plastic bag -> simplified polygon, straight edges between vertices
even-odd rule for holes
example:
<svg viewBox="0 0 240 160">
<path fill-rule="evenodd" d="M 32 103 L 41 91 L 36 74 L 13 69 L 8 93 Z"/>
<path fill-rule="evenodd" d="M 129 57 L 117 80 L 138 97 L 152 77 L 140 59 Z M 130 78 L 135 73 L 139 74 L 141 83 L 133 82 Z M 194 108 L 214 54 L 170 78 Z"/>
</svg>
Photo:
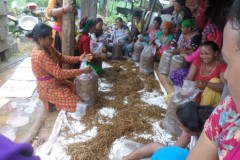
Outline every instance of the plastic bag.
<svg viewBox="0 0 240 160">
<path fill-rule="evenodd" d="M 170 53 L 170 50 L 165 50 L 163 53 L 163 54 L 160 61 L 159 66 L 160 73 L 167 75 L 169 74 L 170 67 L 173 55 L 173 54 Z"/>
<path fill-rule="evenodd" d="M 123 45 L 124 47 L 123 43 L 115 41 L 113 44 L 112 54 L 112 58 L 115 59 L 121 59 L 123 56 Z"/>
<path fill-rule="evenodd" d="M 86 103 L 80 102 L 81 103 L 77 103 L 76 112 L 75 110 L 75 115 L 78 117 L 82 116 L 86 114 L 86 109 L 88 105 Z"/>
<path fill-rule="evenodd" d="M 170 102 L 168 106 L 165 118 L 163 120 L 163 124 L 164 128 L 170 131 L 171 133 L 177 135 L 178 137 L 181 133 L 182 132 L 179 127 L 179 123 L 177 118 L 176 115 L 176 110 L 178 105 L 191 101 L 195 101 L 194 100 L 196 97 L 201 91 L 201 90 L 195 87 L 195 82 L 187 80 L 184 80 L 184 84 L 182 88 L 178 86 L 174 86 L 174 92 L 171 97 Z"/>
<path fill-rule="evenodd" d="M 174 55 L 172 58 L 172 59 L 169 72 L 170 73 L 175 70 L 179 69 L 180 68 L 185 68 L 189 65 L 188 64 L 182 56 L 178 55 Z"/>
<path fill-rule="evenodd" d="M 76 91 L 77 95 L 81 98 L 83 102 L 87 103 L 88 105 L 92 105 L 97 101 L 98 95 L 98 76 L 93 70 L 93 72 L 85 74 L 85 73 L 80 75 L 75 78 L 74 82 L 76 86 Z M 84 68 L 87 67 L 86 63 L 82 63 L 80 68 Z"/>
<path fill-rule="evenodd" d="M 96 42 L 92 40 L 90 42 L 90 50 L 92 54 L 93 52 L 93 57 L 96 58 L 101 58 L 102 49 L 103 45 L 104 44 Z"/>
<path fill-rule="evenodd" d="M 133 151 L 145 145 L 138 143 L 131 140 L 123 139 L 119 139 L 121 140 L 117 140 L 113 143 L 109 159 L 112 160 L 122 160 L 123 157 L 129 154 Z M 147 159 L 142 159 L 145 160 L 149 160 Z"/>
<path fill-rule="evenodd" d="M 134 45 L 134 47 L 133 51 L 132 56 L 131 56 L 133 61 L 135 62 L 139 62 L 140 60 L 141 54 L 144 48 L 144 45 L 141 43 L 137 41 Z"/>
<path fill-rule="evenodd" d="M 148 75 L 152 73 L 153 73 L 154 69 L 155 56 L 156 48 L 157 47 L 146 46 L 145 47 L 142 52 L 141 54 L 140 61 L 140 72 L 146 75 Z"/>
</svg>

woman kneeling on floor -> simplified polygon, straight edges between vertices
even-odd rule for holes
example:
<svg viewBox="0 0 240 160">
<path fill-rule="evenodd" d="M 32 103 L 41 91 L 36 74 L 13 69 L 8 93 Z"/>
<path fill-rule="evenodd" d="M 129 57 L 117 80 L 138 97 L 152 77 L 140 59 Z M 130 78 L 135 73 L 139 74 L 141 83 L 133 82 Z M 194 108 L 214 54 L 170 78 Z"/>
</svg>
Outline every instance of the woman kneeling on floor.
<svg viewBox="0 0 240 160">
<path fill-rule="evenodd" d="M 32 68 L 33 72 L 36 77 L 37 81 L 37 88 L 40 98 L 43 102 L 47 110 L 49 110 L 49 103 L 54 104 L 57 109 L 62 109 L 67 111 L 74 112 L 77 106 L 80 106 L 81 101 L 79 97 L 75 93 L 75 85 L 71 82 L 66 79 L 71 78 L 78 76 L 83 73 L 89 73 L 93 70 L 88 67 L 81 69 L 61 69 L 59 65 L 60 63 L 67 64 L 72 64 L 77 63 L 83 61 L 89 61 L 93 58 L 91 54 L 84 54 L 80 56 L 66 56 L 61 54 L 55 49 L 51 45 L 53 41 L 52 34 L 52 28 L 48 25 L 41 23 L 37 23 L 34 27 L 32 31 L 26 34 L 27 37 L 31 37 L 36 43 L 36 45 L 32 51 L 31 56 Z"/>
</svg>

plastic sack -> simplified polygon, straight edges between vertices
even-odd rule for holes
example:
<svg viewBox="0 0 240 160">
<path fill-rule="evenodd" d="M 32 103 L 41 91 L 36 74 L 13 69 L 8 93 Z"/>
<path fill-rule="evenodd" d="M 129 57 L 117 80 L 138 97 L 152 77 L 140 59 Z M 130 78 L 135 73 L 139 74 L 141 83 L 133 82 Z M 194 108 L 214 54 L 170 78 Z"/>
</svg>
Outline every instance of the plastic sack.
<svg viewBox="0 0 240 160">
<path fill-rule="evenodd" d="M 85 73 L 80 75 L 75 78 L 74 82 L 76 86 L 76 92 L 78 96 L 82 99 L 82 101 L 89 105 L 93 105 L 97 101 L 98 95 L 98 76 L 93 70 L 93 72 L 85 74 Z M 84 68 L 87 67 L 86 63 L 82 63 L 80 68 Z"/>
<path fill-rule="evenodd" d="M 141 54 L 140 61 L 140 72 L 146 75 L 148 75 L 152 73 L 153 73 L 154 69 L 155 56 L 156 48 L 157 47 L 146 46 L 145 47 L 142 52 Z"/>
<path fill-rule="evenodd" d="M 170 73 L 175 70 L 179 69 L 180 68 L 185 68 L 189 65 L 188 64 L 182 56 L 178 55 L 174 55 L 172 58 L 172 59 L 169 72 Z"/>
<path fill-rule="evenodd" d="M 119 139 L 121 140 L 117 140 L 113 143 L 109 158 L 111 160 L 122 160 L 123 157 L 129 154 L 133 151 L 145 145 L 138 143 L 131 140 L 123 139 Z M 142 159 L 145 160 L 149 160 L 147 159 Z"/>
<path fill-rule="evenodd" d="M 78 104 L 77 102 L 76 112 L 75 110 L 75 115 L 78 117 L 82 116 L 86 114 L 86 109 L 88 105 L 86 103 L 80 102 Z"/>
<path fill-rule="evenodd" d="M 189 149 L 188 151 L 187 149 L 176 146 L 168 146 L 164 147 L 158 150 L 152 155 L 151 160 L 185 160 L 187 157 L 189 153 Z"/>
<path fill-rule="evenodd" d="M 182 132 L 179 127 L 179 123 L 177 118 L 176 115 L 176 110 L 178 105 L 191 101 L 195 101 L 194 100 L 196 97 L 201 91 L 201 90 L 195 87 L 195 82 L 187 80 L 184 80 L 184 84 L 182 88 L 178 86 L 174 86 L 174 92 L 171 97 L 170 102 L 168 106 L 165 118 L 163 120 L 163 127 L 171 132 L 171 133 L 176 135 L 179 136 Z"/>
<path fill-rule="evenodd" d="M 137 41 L 134 45 L 134 47 L 133 52 L 131 56 L 133 61 L 135 62 L 139 62 L 140 60 L 141 54 L 144 48 L 144 45 L 142 43 L 138 42 Z"/>
<path fill-rule="evenodd" d="M 167 75 L 169 74 L 170 67 L 173 55 L 173 54 L 170 53 L 170 50 L 165 50 L 163 53 L 163 54 L 160 61 L 159 66 L 160 73 Z"/>
<path fill-rule="evenodd" d="M 103 45 L 103 43 L 99 43 L 92 40 L 90 42 L 90 50 L 92 54 L 93 52 L 93 57 L 96 58 L 101 58 L 102 49 Z"/>
<path fill-rule="evenodd" d="M 124 47 L 123 43 L 115 41 L 113 44 L 112 54 L 112 58 L 115 59 L 121 59 L 123 56 L 123 45 Z"/>
</svg>

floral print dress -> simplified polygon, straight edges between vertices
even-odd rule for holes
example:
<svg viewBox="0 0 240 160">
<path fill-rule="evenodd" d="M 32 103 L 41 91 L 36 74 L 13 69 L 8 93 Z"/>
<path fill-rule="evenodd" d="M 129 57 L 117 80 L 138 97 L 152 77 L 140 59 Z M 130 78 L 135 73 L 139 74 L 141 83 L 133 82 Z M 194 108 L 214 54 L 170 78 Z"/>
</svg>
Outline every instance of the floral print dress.
<svg viewBox="0 0 240 160">
<path fill-rule="evenodd" d="M 220 160 L 229 160 L 232 158 L 227 158 L 233 156 L 238 153 L 234 151 L 236 147 L 239 147 L 240 141 L 240 113 L 238 113 L 236 105 L 232 97 L 228 96 L 218 105 L 209 118 L 206 122 L 204 127 L 204 131 L 207 137 L 215 144 L 218 149 L 218 155 Z"/>
</svg>

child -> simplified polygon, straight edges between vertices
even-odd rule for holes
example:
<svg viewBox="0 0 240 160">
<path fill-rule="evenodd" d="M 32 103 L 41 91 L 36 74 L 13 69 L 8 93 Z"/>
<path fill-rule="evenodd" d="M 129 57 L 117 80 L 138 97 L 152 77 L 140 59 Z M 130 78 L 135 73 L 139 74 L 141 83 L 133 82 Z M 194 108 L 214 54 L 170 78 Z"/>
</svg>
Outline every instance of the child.
<svg viewBox="0 0 240 160">
<path fill-rule="evenodd" d="M 210 106 L 201 106 L 198 104 L 194 102 L 186 102 L 186 103 L 179 105 L 176 111 L 176 114 L 179 120 L 181 128 L 183 131 L 175 145 L 176 146 L 184 148 L 188 146 L 189 143 L 190 147 L 190 151 L 192 148 L 195 144 L 198 137 L 203 129 L 204 125 L 205 122 L 212 112 L 214 108 Z M 166 145 L 159 143 L 155 142 L 146 145 L 134 151 L 128 155 L 122 158 L 125 160 L 142 159 L 146 158 L 151 157 L 154 152 L 157 151 L 165 146 Z M 154 158 L 156 158 L 162 155 L 155 155 L 158 153 L 162 153 L 160 152 L 156 152 L 156 154 L 154 154 Z"/>
</svg>

